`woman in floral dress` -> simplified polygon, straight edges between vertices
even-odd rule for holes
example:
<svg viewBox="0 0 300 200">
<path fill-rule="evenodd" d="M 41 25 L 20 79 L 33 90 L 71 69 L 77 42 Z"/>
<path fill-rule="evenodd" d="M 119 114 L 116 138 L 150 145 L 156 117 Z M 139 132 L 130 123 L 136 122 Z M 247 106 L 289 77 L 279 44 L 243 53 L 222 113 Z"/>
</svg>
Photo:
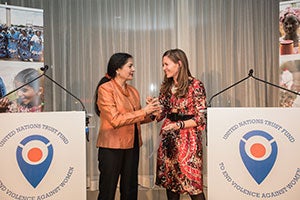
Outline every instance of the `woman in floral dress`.
<svg viewBox="0 0 300 200">
<path fill-rule="evenodd" d="M 193 77 L 190 72 L 186 55 L 181 49 L 172 49 L 165 52 L 162 58 L 162 66 L 165 73 L 165 77 L 160 90 L 159 100 L 163 108 L 161 113 L 156 116 L 157 121 L 164 120 L 160 134 L 162 138 L 159 147 L 157 155 L 157 163 L 156 184 L 165 188 L 167 194 L 168 200 L 180 200 L 180 194 L 189 194 L 192 200 L 206 200 L 203 191 L 202 166 L 202 133 L 206 125 L 206 95 L 204 86 L 202 82 Z"/>
</svg>

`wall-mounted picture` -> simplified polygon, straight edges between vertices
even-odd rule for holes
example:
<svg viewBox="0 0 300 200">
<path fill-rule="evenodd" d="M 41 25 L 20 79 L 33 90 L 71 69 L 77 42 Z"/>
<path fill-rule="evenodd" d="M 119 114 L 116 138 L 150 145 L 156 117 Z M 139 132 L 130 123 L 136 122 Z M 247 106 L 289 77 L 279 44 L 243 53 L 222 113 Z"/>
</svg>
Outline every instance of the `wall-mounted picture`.
<svg viewBox="0 0 300 200">
<path fill-rule="evenodd" d="M 296 1 L 284 1 L 280 3 L 279 24 L 279 28 L 280 36 L 279 40 L 280 68 L 280 86 L 281 86 L 290 90 L 300 92 L 300 0 Z M 280 107 L 300 107 L 300 96 L 293 93 L 287 91 L 281 90 L 280 93 Z"/>
<path fill-rule="evenodd" d="M 0 4 L 0 92 L 0 105 L 4 105 L 0 110 L 2 112 L 38 112 L 43 111 L 44 99 L 44 91 L 43 78 L 40 68 L 44 66 L 44 62 L 43 17 L 43 10 L 37 9 Z"/>
</svg>

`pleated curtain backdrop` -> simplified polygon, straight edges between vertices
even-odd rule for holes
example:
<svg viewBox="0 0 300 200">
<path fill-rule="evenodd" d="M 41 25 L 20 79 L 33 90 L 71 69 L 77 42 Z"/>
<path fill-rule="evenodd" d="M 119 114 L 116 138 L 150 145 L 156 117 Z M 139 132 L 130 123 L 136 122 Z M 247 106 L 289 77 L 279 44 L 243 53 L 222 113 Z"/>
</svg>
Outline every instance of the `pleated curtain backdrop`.
<svg viewBox="0 0 300 200">
<path fill-rule="evenodd" d="M 189 59 L 190 69 L 193 75 L 203 81 L 206 87 L 208 100 L 215 94 L 230 85 L 248 76 L 249 69 L 254 69 L 254 76 L 277 84 L 279 77 L 279 46 L 278 42 L 279 34 L 279 0 L 111 0 L 12 0 L 6 1 L 9 5 L 24 6 L 44 9 L 45 63 L 51 67 L 47 73 L 51 77 L 81 99 L 89 113 L 93 114 L 93 95 L 98 81 L 105 73 L 108 60 L 111 55 L 116 52 L 127 52 L 133 55 L 136 70 L 134 80 L 130 83 L 139 90 L 143 105 L 147 95 L 158 95 L 159 88 L 163 77 L 161 58 L 163 52 L 171 48 L 180 48 L 185 51 Z M 212 101 L 212 107 L 267 107 L 278 106 L 278 89 L 272 87 L 251 78 L 244 82 L 216 97 Z M 156 155 L 156 150 L 159 137 L 160 122 L 143 125 L 142 133 L 144 144 L 141 150 L 139 177 L 140 184 L 145 187 L 154 187 Z M 81 106 L 75 99 L 50 82 L 46 80 L 46 110 L 50 111 L 75 110 L 80 110 Z M 95 115 L 91 118 L 90 129 L 90 140 L 87 144 L 87 174 L 88 186 L 93 190 L 97 189 L 98 177 L 96 140 L 99 120 Z"/>
</svg>

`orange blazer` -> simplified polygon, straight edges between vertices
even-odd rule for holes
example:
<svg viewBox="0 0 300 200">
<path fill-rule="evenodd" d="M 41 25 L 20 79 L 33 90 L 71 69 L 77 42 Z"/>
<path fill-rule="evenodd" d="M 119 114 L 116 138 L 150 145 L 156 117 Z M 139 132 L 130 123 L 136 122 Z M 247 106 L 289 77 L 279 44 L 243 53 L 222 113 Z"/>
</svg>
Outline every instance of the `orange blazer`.
<svg viewBox="0 0 300 200">
<path fill-rule="evenodd" d="M 139 146 L 143 145 L 142 144 L 141 131 L 141 123 L 151 122 L 150 116 L 146 116 L 146 112 L 141 109 L 140 101 L 140 97 L 138 91 L 132 86 L 126 84 L 127 91 L 123 92 L 121 87 L 113 80 L 112 80 L 101 85 L 98 89 L 98 97 L 97 104 L 100 111 L 100 125 L 97 142 L 97 147 L 111 148 L 118 149 L 128 149 L 133 148 L 134 144 L 134 124 L 137 124 L 139 139 Z"/>
</svg>

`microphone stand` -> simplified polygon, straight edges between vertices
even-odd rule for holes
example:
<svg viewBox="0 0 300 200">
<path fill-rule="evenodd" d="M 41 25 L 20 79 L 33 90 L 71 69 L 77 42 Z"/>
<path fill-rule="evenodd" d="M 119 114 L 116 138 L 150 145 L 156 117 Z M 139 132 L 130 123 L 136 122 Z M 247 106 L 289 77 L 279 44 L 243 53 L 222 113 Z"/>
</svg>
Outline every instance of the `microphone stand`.
<svg viewBox="0 0 300 200">
<path fill-rule="evenodd" d="M 212 99 L 224 92 L 233 87 L 250 78 L 251 76 L 252 78 L 253 71 L 254 70 L 250 69 L 248 76 L 233 84 L 224 89 L 219 92 L 215 94 L 210 98 L 208 103 L 208 107 L 211 107 L 211 103 Z"/>
<path fill-rule="evenodd" d="M 215 94 L 210 98 L 208 103 L 208 107 L 211 107 L 211 103 L 212 99 L 222 93 L 235 86 L 251 77 L 258 81 L 259 81 L 272 86 L 278 88 L 292 93 L 298 95 L 300 95 L 300 93 L 296 92 L 280 86 L 264 80 L 258 78 L 254 76 L 253 75 L 254 70 L 252 69 L 250 69 L 248 75 L 248 76 L 241 80 L 233 84 L 226 88 Z"/>
<path fill-rule="evenodd" d="M 262 82 L 266 84 L 270 85 L 283 90 L 293 93 L 293 94 L 300 95 L 300 93 L 299 93 L 295 91 L 290 90 L 286 88 L 282 87 L 278 85 L 276 85 L 270 82 L 268 82 L 264 80 L 260 79 L 256 77 L 251 74 L 251 77 L 258 81 Z"/>
<path fill-rule="evenodd" d="M 87 111 L 82 101 L 77 97 L 61 85 L 46 74 L 46 72 L 49 68 L 46 64 L 45 66 L 40 68 L 41 71 L 43 71 L 43 73 L 30 81 L 20 86 L 8 93 L 2 97 L 0 99 L 1 99 L 8 96 L 9 95 L 17 91 L 27 85 L 42 77 L 43 76 L 47 78 L 58 86 L 62 89 L 68 94 L 70 95 L 78 101 L 79 101 L 82 107 L 82 111 L 84 111 L 86 116 L 85 121 L 86 129 L 85 127 L 86 134 L 86 138 L 88 142 L 89 140 L 89 127 L 88 129 L 89 120 L 90 116 L 87 113 Z"/>
<path fill-rule="evenodd" d="M 8 93 L 1 97 L 0 99 L 4 98 L 15 92 L 29 84 L 42 77 L 44 75 L 42 74 L 40 75 L 28 82 L 20 86 Z"/>
<path fill-rule="evenodd" d="M 45 67 L 42 67 L 40 68 L 43 73 L 41 76 L 44 76 L 54 83 L 67 93 L 77 100 L 78 101 L 79 101 L 82 107 L 82 111 L 85 111 L 87 114 L 87 111 L 83 103 L 79 98 L 74 95 L 69 91 L 61 85 L 46 74 L 47 69 L 48 71 L 48 67 L 46 64 Z"/>
<path fill-rule="evenodd" d="M 248 76 L 233 84 L 224 89 L 219 92 L 215 94 L 209 99 L 208 104 L 208 105 L 206 106 L 211 107 L 211 103 L 212 99 L 224 92 L 235 86 L 248 79 L 251 77 L 252 77 L 253 71 L 252 69 L 251 69 L 248 74 Z M 206 128 L 206 146 L 208 145 L 207 132 L 207 125 Z"/>
<path fill-rule="evenodd" d="M 58 86 L 68 94 L 70 95 L 78 101 L 79 101 L 82 107 L 82 111 L 84 111 L 86 116 L 85 119 L 85 129 L 86 135 L 86 139 L 89 143 L 89 130 L 88 126 L 90 117 L 87 113 L 87 111 L 82 101 L 77 97 L 61 85 L 53 79 L 46 74 L 46 70 L 47 71 L 49 67 L 46 64 L 45 66 L 40 68 L 43 72 L 42 76 L 44 76 L 54 83 Z"/>
<path fill-rule="evenodd" d="M 233 84 L 224 89 L 219 92 L 215 94 L 210 98 L 208 103 L 208 107 L 211 107 L 211 103 L 212 99 L 224 92 L 233 87 L 250 78 L 251 77 L 258 81 L 259 81 L 272 86 L 292 93 L 298 95 L 300 95 L 300 93 L 296 92 L 280 86 L 278 85 L 276 85 L 270 82 L 268 82 L 264 80 L 258 78 L 254 76 L 253 75 L 254 70 L 252 69 L 250 69 L 248 75 L 248 76 Z M 206 147 L 208 142 L 207 139 L 207 134 L 206 136 Z"/>
</svg>

